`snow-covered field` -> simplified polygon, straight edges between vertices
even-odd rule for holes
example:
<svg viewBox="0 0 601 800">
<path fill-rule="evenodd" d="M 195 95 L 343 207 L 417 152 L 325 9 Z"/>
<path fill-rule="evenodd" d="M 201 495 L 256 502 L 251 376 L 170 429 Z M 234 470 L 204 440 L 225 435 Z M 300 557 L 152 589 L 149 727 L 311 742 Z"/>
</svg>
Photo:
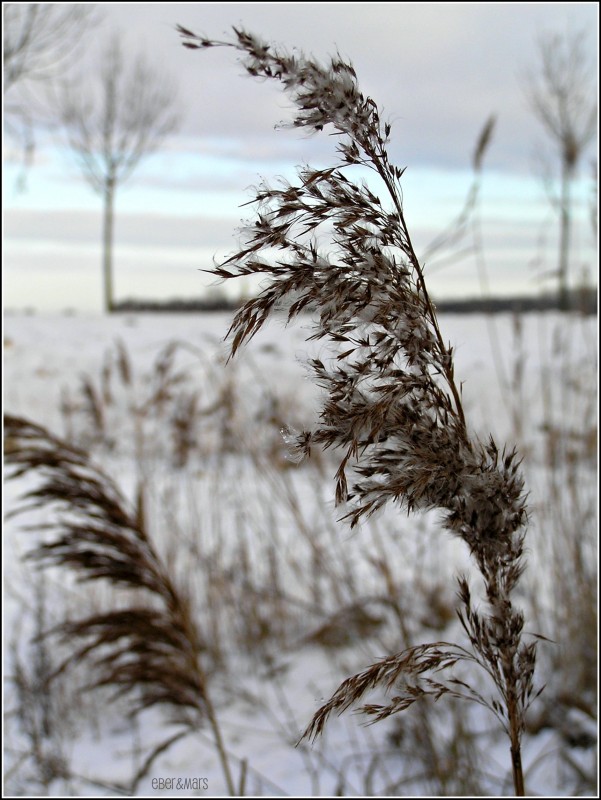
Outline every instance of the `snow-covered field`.
<svg viewBox="0 0 601 800">
<path fill-rule="evenodd" d="M 345 677 L 404 646 L 461 635 L 453 615 L 455 572 L 471 568 L 461 545 L 439 530 L 434 515 L 411 519 L 393 509 L 355 533 L 337 523 L 332 499 L 335 465 L 325 456 L 300 466 L 290 462 L 280 429 L 311 423 L 319 397 L 302 364 L 307 356 L 319 354 L 319 345 L 307 344 L 304 325 L 268 325 L 235 360 L 226 364 L 229 314 L 184 315 L 44 316 L 7 313 L 4 322 L 4 411 L 31 420 L 85 449 L 131 500 L 143 485 L 152 531 L 176 573 L 193 586 L 202 626 L 207 632 L 207 660 L 214 699 L 236 779 L 246 770 L 246 793 L 269 795 L 472 794 L 512 794 L 508 746 L 485 709 L 450 706 L 407 710 L 405 719 L 366 727 L 351 713 L 332 720 L 326 734 L 313 745 L 294 746 L 315 711 Z M 83 662 L 51 692 L 39 684 L 49 652 L 28 642 L 40 619 L 40 601 L 48 624 L 111 600 L 111 591 L 77 584 L 61 571 L 51 570 L 40 596 L 38 574 L 20 558 L 35 540 L 36 532 L 22 532 L 24 522 L 53 520 L 50 509 L 34 517 L 16 516 L 5 523 L 5 793 L 185 795 L 226 794 L 219 760 L 208 729 L 180 739 L 142 768 L 151 750 L 177 731 L 167 711 L 145 712 L 137 722 L 128 719 L 126 698 L 110 703 L 106 691 L 78 692 L 88 676 Z M 531 496 L 530 567 L 523 579 L 523 603 L 536 619 L 530 628 L 555 637 L 558 612 L 549 610 L 560 593 L 550 551 L 559 552 L 560 522 L 575 525 L 588 563 L 595 564 L 596 494 L 597 319 L 544 314 L 483 316 L 442 315 L 439 322 L 444 338 L 453 344 L 468 422 L 477 433 L 520 448 Z M 588 776 L 595 762 L 596 745 L 571 746 L 559 721 L 525 734 L 524 757 L 528 793 L 550 795 L 593 794 Z M 36 716 L 17 684 L 51 697 L 45 730 L 32 733 Z M 11 511 L 36 478 L 26 477 L 4 483 L 5 511 Z M 585 712 L 573 722 L 589 733 L 597 727 Z M 541 660 L 541 683 L 549 680 L 551 657 Z M 579 713 L 573 704 L 563 722 Z"/>
</svg>

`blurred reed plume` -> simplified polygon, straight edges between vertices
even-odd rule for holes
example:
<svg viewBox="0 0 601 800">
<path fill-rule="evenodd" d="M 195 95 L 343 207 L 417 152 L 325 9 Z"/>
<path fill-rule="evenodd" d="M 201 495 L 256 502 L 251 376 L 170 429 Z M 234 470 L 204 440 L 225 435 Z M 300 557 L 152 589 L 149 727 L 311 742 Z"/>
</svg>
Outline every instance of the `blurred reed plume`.
<svg viewBox="0 0 601 800">
<path fill-rule="evenodd" d="M 114 690 L 114 696 L 129 695 L 132 715 L 156 705 L 170 706 L 181 732 L 160 745 L 146 761 L 138 780 L 148 771 L 154 757 L 179 738 L 208 725 L 212 733 L 230 794 L 236 794 L 231 770 L 208 685 L 209 675 L 203 663 L 203 638 L 194 617 L 189 593 L 176 583 L 148 533 L 145 520 L 143 493 L 139 490 L 135 509 L 130 509 L 113 481 L 91 463 L 87 454 L 50 434 L 46 429 L 21 418 L 5 414 L 5 460 L 13 479 L 30 472 L 38 477 L 38 485 L 24 496 L 25 504 L 12 513 L 41 508 L 52 521 L 29 528 L 45 531 L 47 538 L 29 553 L 29 557 L 44 567 L 58 566 L 70 568 L 81 582 L 105 581 L 127 591 L 120 607 L 62 623 L 50 631 L 66 642 L 80 641 L 55 671 L 55 676 L 85 658 L 93 667 L 90 688 L 103 686 Z M 50 516 L 51 507 L 58 513 Z"/>
<path fill-rule="evenodd" d="M 526 497 L 516 452 L 470 435 L 465 419 L 460 388 L 454 376 L 453 348 L 445 343 L 405 219 L 401 183 L 404 170 L 392 165 L 387 150 L 392 125 L 382 120 L 376 102 L 360 93 L 353 66 L 337 56 L 324 65 L 295 51 L 292 55 L 236 27 L 231 41 L 215 41 L 178 26 L 185 48 L 228 47 L 242 54 L 241 63 L 251 77 L 277 79 L 297 108 L 290 126 L 316 132 L 328 128 L 338 138 L 336 165 L 323 169 L 299 168 L 297 183 L 261 184 L 255 192 L 256 217 L 241 232 L 241 248 L 213 271 L 222 280 L 260 274 L 263 288 L 237 312 L 229 330 L 232 356 L 257 333 L 274 312 L 285 310 L 288 323 L 305 310 L 312 312 L 312 340 L 322 341 L 324 355 L 309 362 L 314 379 L 323 391 L 323 403 L 316 428 L 298 434 L 293 445 L 296 457 L 309 456 L 313 447 L 330 448 L 341 458 L 336 474 L 336 503 L 345 509 L 344 517 L 353 527 L 391 501 L 406 511 L 441 510 L 444 527 L 466 543 L 484 584 L 484 607 L 474 605 L 467 577 L 459 578 L 460 619 L 470 647 L 444 642 L 419 645 L 389 657 L 343 682 L 330 700 L 317 713 L 302 738 L 319 735 L 331 713 L 346 710 L 376 687 L 395 692 L 388 705 L 365 704 L 360 709 L 376 721 L 406 708 L 420 698 L 447 695 L 471 700 L 486 706 L 498 718 L 509 738 L 515 793 L 525 794 L 520 751 L 525 712 L 536 695 L 533 686 L 536 642 L 523 640 L 524 614 L 514 605 L 513 594 L 524 569 L 524 539 L 527 520 Z M 489 697 L 451 671 L 460 662 L 478 665 L 491 679 L 497 694 Z M 348 173 L 358 166 L 378 177 L 386 198 L 379 198 L 365 181 L 352 180 Z"/>
</svg>

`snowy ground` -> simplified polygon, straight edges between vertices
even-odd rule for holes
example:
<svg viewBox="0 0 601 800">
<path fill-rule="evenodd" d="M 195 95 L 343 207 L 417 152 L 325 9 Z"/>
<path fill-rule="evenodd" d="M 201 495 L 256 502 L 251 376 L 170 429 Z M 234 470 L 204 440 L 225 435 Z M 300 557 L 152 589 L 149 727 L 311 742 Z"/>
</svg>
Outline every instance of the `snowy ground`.
<svg viewBox="0 0 601 800">
<path fill-rule="evenodd" d="M 454 570 L 470 568 L 465 552 L 438 532 L 434 518 L 396 520 L 394 512 L 356 534 L 336 525 L 328 460 L 319 471 L 290 467 L 279 431 L 285 424 L 298 428 L 312 419 L 318 399 L 301 362 L 320 349 L 306 344 L 304 326 L 268 325 L 236 360 L 226 366 L 223 340 L 231 315 L 28 316 L 8 313 L 4 321 L 4 412 L 28 418 L 80 443 L 131 497 L 140 474 L 153 488 L 158 538 L 168 529 L 167 510 L 184 537 L 197 527 L 203 531 L 203 552 L 224 552 L 223 559 L 251 559 L 240 572 L 268 586 L 266 559 L 275 551 L 281 559 L 278 573 L 289 595 L 304 603 L 314 583 L 325 610 L 336 611 L 335 580 L 343 584 L 345 598 L 378 596 L 383 573 L 375 565 L 376 544 L 384 540 L 386 559 L 406 591 L 446 591 L 445 602 L 452 603 Z M 350 795 L 442 793 L 418 757 L 408 761 L 393 745 L 394 723 L 365 728 L 351 713 L 333 721 L 325 737 L 310 748 L 293 746 L 316 708 L 352 671 L 361 669 L 395 648 L 395 627 L 387 617 L 377 636 L 356 636 L 333 647 L 308 636 L 321 620 L 302 616 L 267 644 L 263 653 L 235 653 L 237 609 L 230 607 L 206 617 L 221 627 L 228 665 L 214 675 L 214 689 L 225 738 L 237 775 L 246 763 L 248 795 Z M 442 335 L 455 346 L 455 374 L 462 382 L 467 419 L 479 435 L 493 434 L 499 443 L 517 444 L 524 456 L 537 535 L 537 510 L 546 507 L 549 430 L 562 431 L 585 486 L 596 487 L 595 453 L 587 439 L 596 406 L 596 318 L 564 318 L 552 313 L 521 316 L 440 315 Z M 125 701 L 107 705 L 105 696 L 85 696 L 79 708 L 65 708 L 65 726 L 57 726 L 57 749 L 69 765 L 70 777 L 43 782 L 31 764 L 30 743 L 18 720 L 19 701 L 9 680 L 4 691 L 7 712 L 5 792 L 93 795 L 128 785 L 141 795 L 174 796 L 223 794 L 227 791 L 208 731 L 178 741 L 159 756 L 135 788 L 130 782 L 152 748 L 175 731 L 161 712 L 148 713 L 137 724 L 127 720 Z M 14 674 L 13 640 L 26 648 L 27 632 L 34 632 L 31 568 L 22 565 L 20 555 L 25 549 L 19 516 L 5 525 L 5 677 Z M 525 736 L 524 756 L 528 793 L 550 795 L 573 793 L 557 757 L 557 733 L 545 727 L 537 736 Z M 494 719 L 479 708 L 465 716 L 487 761 L 478 780 L 485 794 L 511 793 L 506 741 L 496 735 Z M 48 589 L 52 619 L 86 601 L 84 590 L 52 572 Z M 337 567 L 334 582 L 307 574 L 316 541 L 327 536 L 323 546 Z M 179 412 L 188 423 L 198 411 L 206 422 L 191 444 L 173 444 Z M 26 479 L 5 483 L 5 509 L 10 510 L 28 484 Z M 436 718 L 442 740 L 450 738 L 455 722 L 443 715 Z M 407 624 L 418 642 L 421 598 L 416 597 L 413 617 Z M 68 684 L 64 687 L 66 704 L 80 703 Z M 423 632 L 427 642 L 441 632 Z M 458 793 L 457 785 L 449 784 L 447 794 Z"/>
<path fill-rule="evenodd" d="M 24 316 L 10 313 L 5 317 L 4 330 L 5 387 L 4 402 L 6 410 L 27 415 L 43 424 L 60 425 L 59 410 L 62 390 L 77 385 L 82 374 L 96 375 L 101 368 L 106 352 L 116 340 L 122 340 L 139 373 L 148 368 L 162 346 L 176 339 L 202 349 L 208 360 L 215 362 L 228 351 L 222 341 L 231 320 L 231 314 L 182 315 L 52 316 Z M 516 380 L 516 370 L 523 371 L 523 392 L 511 401 L 535 407 L 534 420 L 539 415 L 544 393 L 543 379 L 559 360 L 571 362 L 576 369 L 584 361 L 590 362 L 596 355 L 597 327 L 596 318 L 574 318 L 567 327 L 558 315 L 549 313 L 523 315 L 518 328 L 512 315 L 441 315 L 442 334 L 455 346 L 456 375 L 462 375 L 464 399 L 473 427 L 492 432 L 501 439 L 511 432 L 511 411 L 505 401 L 512 386 L 501 387 L 499 371 L 509 385 Z M 319 347 L 305 343 L 307 327 L 300 324 L 286 327 L 272 322 L 256 336 L 245 357 L 254 361 L 263 381 L 281 396 L 296 399 L 301 407 L 314 393 L 305 378 L 302 362 L 305 357 L 319 352 Z"/>
</svg>

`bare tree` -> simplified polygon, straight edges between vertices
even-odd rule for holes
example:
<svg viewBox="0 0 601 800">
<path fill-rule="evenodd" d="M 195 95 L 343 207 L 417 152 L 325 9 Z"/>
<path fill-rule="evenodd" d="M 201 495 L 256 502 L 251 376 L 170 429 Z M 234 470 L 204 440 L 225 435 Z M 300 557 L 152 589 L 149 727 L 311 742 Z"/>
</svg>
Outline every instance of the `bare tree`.
<svg viewBox="0 0 601 800">
<path fill-rule="evenodd" d="M 558 267 L 558 290 L 560 308 L 564 310 L 569 306 L 568 282 L 572 217 L 572 188 L 579 162 L 587 146 L 596 134 L 597 106 L 593 66 L 587 56 L 586 47 L 586 33 L 581 32 L 573 34 L 549 34 L 539 39 L 539 65 L 536 72 L 530 71 L 526 77 L 526 94 L 534 113 L 557 148 L 560 161 L 560 195 L 556 202 L 560 216 Z"/>
<path fill-rule="evenodd" d="M 128 179 L 143 158 L 156 151 L 166 136 L 177 128 L 179 121 L 175 88 L 161 69 L 154 69 L 142 55 L 128 60 L 118 36 L 113 36 L 103 53 L 98 78 L 97 92 L 90 84 L 90 77 L 86 75 L 80 85 L 65 90 L 60 102 L 59 114 L 70 146 L 85 178 L 95 191 L 102 196 L 104 204 L 103 248 L 104 303 L 106 311 L 111 312 L 114 307 L 112 267 L 114 205 L 117 188 Z"/>
<path fill-rule="evenodd" d="M 3 5 L 3 68 L 4 114 L 5 132 L 18 144 L 27 165 L 32 156 L 35 142 L 34 128 L 36 124 L 50 125 L 52 121 L 48 106 L 48 93 L 70 68 L 84 35 L 99 16 L 95 4 L 8 3 Z"/>
</svg>

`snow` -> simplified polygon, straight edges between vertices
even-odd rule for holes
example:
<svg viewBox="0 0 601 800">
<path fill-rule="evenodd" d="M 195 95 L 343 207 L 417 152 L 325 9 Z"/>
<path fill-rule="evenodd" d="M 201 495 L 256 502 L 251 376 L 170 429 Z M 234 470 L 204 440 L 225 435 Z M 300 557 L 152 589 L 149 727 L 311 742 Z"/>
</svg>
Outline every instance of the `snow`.
<svg viewBox="0 0 601 800">
<path fill-rule="evenodd" d="M 333 501 L 333 463 L 326 457 L 315 467 L 290 463 L 281 429 L 303 430 L 318 409 L 318 394 L 302 364 L 308 356 L 320 355 L 320 345 L 306 344 L 307 322 L 289 326 L 272 322 L 230 363 L 223 340 L 232 317 L 228 313 L 91 316 L 6 314 L 4 321 L 4 410 L 43 425 L 58 436 L 74 436 L 131 499 L 143 479 L 154 533 L 178 569 L 184 570 L 200 547 L 204 559 L 193 582 L 203 621 L 217 625 L 227 664 L 210 678 L 226 743 L 237 778 L 245 762 L 247 794 L 273 795 L 386 794 L 391 785 L 396 792 L 426 794 L 438 788 L 420 776 L 424 764 L 402 760 L 389 735 L 395 728 L 395 719 L 366 728 L 353 713 L 331 720 L 323 738 L 313 745 L 294 746 L 315 710 L 347 676 L 395 650 L 400 636 L 392 613 L 381 605 L 384 565 L 392 572 L 408 609 L 416 586 L 440 594 L 442 608 L 454 602 L 453 574 L 471 569 L 462 545 L 439 531 L 435 514 L 409 519 L 393 509 L 355 533 L 337 524 Z M 596 420 L 596 319 L 547 313 L 520 316 L 440 315 L 440 330 L 455 349 L 455 376 L 461 381 L 467 418 L 475 433 L 521 449 L 534 511 L 533 536 L 538 537 L 536 509 L 546 506 L 548 428 L 561 430 L 578 453 L 581 484 L 596 492 L 595 453 L 586 453 L 585 433 Z M 178 730 L 163 711 L 146 712 L 137 724 L 128 719 L 125 700 L 112 703 L 102 691 L 65 710 L 55 743 L 69 766 L 70 778 L 49 780 L 42 793 L 79 795 L 120 794 L 117 784 L 126 787 L 150 750 Z M 134 790 L 142 796 L 226 795 L 227 791 L 209 730 L 201 730 L 176 742 L 156 759 Z M 27 634 L 34 631 L 31 568 L 21 560 L 29 545 L 21 526 L 40 516 L 8 519 L 5 526 L 5 681 L 15 668 L 12 640 L 27 654 Z M 267 633 L 264 649 L 239 651 L 248 619 L 241 605 L 240 575 L 258 587 L 270 586 L 271 569 L 297 613 L 287 615 L 280 631 Z M 479 780 L 486 794 L 511 794 L 508 746 L 483 708 L 465 710 L 470 727 L 483 733 L 476 745 L 486 763 Z M 572 794 L 555 764 L 559 744 L 556 732 L 546 729 L 524 740 L 524 759 L 528 792 L 545 795 Z M 19 707 L 14 685 L 7 679 L 6 791 L 34 792 L 40 785 L 18 759 L 31 746 L 11 711 Z M 328 647 L 315 633 L 324 622 L 324 612 L 336 612 L 360 597 L 382 625 Z M 84 588 L 51 570 L 47 587 L 50 619 L 90 602 Z M 223 609 L 206 610 L 215 599 L 208 586 L 211 576 L 210 558 L 232 577 Z M 423 629 L 419 595 L 405 625 L 416 644 L 444 634 Z M 4 506 L 9 512 L 36 480 L 29 477 L 4 483 Z M 86 674 L 82 665 L 62 689 L 71 705 Z M 94 420 L 86 384 L 100 407 L 102 418 Z M 452 733 L 452 721 L 442 713 L 440 736 Z M 132 373 L 127 379 L 119 354 L 126 354 Z M 174 444 L 177 429 L 193 438 Z M 451 622 L 443 636 L 458 634 Z M 535 544 L 531 570 L 538 569 Z M 174 425 L 178 413 L 185 428 Z M 324 573 L 310 573 L 316 563 Z"/>
</svg>

